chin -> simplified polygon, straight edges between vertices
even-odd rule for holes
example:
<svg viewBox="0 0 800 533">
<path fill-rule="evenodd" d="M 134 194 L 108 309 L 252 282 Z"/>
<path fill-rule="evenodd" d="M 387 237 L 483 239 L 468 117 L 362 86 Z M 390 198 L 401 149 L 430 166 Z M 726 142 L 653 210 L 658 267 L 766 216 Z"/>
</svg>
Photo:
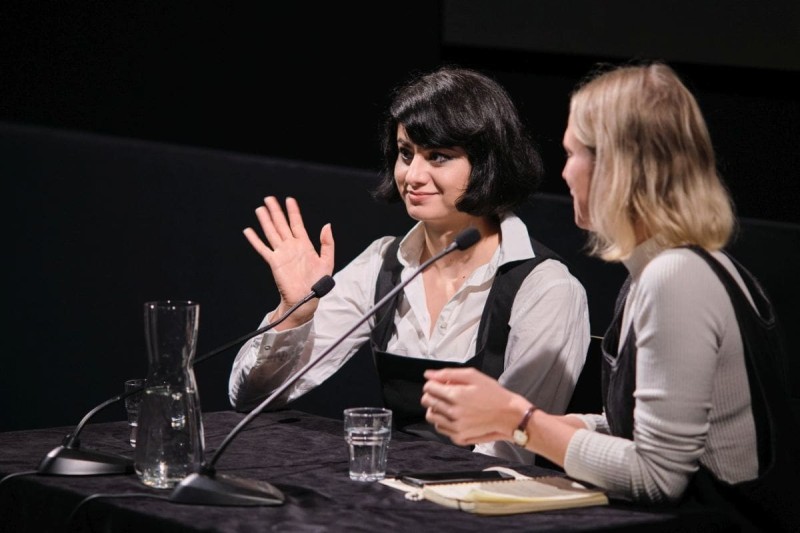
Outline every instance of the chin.
<svg viewBox="0 0 800 533">
<path fill-rule="evenodd" d="M 418 206 L 411 205 L 406 203 L 405 207 L 408 216 L 412 219 L 416 221 L 424 221 L 425 218 Z"/>
</svg>

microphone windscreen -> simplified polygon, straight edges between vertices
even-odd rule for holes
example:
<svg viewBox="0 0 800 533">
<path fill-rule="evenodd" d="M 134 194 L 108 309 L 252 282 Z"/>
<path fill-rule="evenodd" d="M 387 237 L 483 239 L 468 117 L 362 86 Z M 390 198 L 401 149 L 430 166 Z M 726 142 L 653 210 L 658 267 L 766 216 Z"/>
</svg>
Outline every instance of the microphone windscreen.
<svg viewBox="0 0 800 533">
<path fill-rule="evenodd" d="M 327 294 L 335 286 L 335 282 L 331 276 L 327 275 L 323 277 L 312 286 L 312 290 L 317 298 L 320 298 Z"/>
<path fill-rule="evenodd" d="M 472 246 L 478 242 L 480 238 L 480 233 L 476 228 L 472 227 L 467 229 L 463 231 L 455 237 L 454 242 L 456 244 L 456 248 L 460 250 L 464 250 Z"/>
</svg>

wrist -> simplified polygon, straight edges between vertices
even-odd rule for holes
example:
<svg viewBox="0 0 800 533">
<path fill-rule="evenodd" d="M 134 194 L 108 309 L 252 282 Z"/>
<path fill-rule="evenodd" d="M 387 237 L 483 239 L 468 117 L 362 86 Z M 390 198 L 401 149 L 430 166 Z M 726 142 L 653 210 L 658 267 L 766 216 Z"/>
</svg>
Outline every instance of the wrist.
<svg viewBox="0 0 800 533">
<path fill-rule="evenodd" d="M 528 427 L 533 414 L 538 409 L 534 404 L 529 404 L 519 419 L 519 423 L 512 431 L 512 441 L 518 446 L 525 448 L 530 438 Z"/>
<path fill-rule="evenodd" d="M 285 317 L 273 328 L 277 331 L 282 331 L 299 327 L 308 322 L 313 318 L 314 310 L 309 311 L 305 309 L 298 308 L 287 316 L 286 315 L 291 308 L 289 305 L 285 307 L 282 303 L 269 318 L 270 323 L 278 320 L 282 317 Z M 307 304 L 300 307 L 305 307 Z"/>
</svg>

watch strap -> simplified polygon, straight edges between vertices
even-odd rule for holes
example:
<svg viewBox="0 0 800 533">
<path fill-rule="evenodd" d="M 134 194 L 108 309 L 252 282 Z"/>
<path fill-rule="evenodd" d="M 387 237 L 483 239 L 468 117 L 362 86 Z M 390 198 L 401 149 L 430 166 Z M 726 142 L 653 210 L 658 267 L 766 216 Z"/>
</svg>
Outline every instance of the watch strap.
<svg viewBox="0 0 800 533">
<path fill-rule="evenodd" d="M 526 411 L 517 428 L 512 432 L 512 438 L 515 444 L 524 448 L 528 441 L 529 437 L 527 430 L 528 423 L 533 413 L 537 408 L 532 404 Z"/>
<path fill-rule="evenodd" d="M 520 431 L 527 432 L 527 426 L 530 419 L 533 413 L 536 409 L 535 405 L 531 405 L 526 411 L 517 428 Z"/>
</svg>

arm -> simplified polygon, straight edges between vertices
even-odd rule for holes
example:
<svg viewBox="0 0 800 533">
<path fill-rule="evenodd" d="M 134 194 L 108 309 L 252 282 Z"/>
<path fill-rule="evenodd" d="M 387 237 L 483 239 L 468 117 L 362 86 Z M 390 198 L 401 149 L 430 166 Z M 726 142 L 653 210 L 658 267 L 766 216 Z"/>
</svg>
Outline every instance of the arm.
<svg viewBox="0 0 800 533">
<path fill-rule="evenodd" d="M 499 382 L 473 368 L 427 370 L 425 376 L 428 380 L 423 388 L 422 405 L 427 408 L 426 418 L 441 433 L 448 436 L 458 445 L 468 445 L 494 441 L 511 441 L 513 432 L 517 427 L 531 403 L 528 399 L 503 387 Z M 528 423 L 529 439 L 528 449 L 542 455 L 557 464 L 562 465 L 567 444 L 577 429 L 585 427 L 579 418 L 568 415 L 551 415 L 537 408 Z"/>
<path fill-rule="evenodd" d="M 672 250 L 661 253 L 646 266 L 630 293 L 627 312 L 637 337 L 637 360 L 633 440 L 582 432 L 570 442 L 565 464 L 567 473 L 606 488 L 624 497 L 643 502 L 675 501 L 682 496 L 706 449 L 712 406 L 712 394 L 720 360 L 720 347 L 727 332 L 738 332 L 730 302 L 720 282 L 700 258 L 687 251 Z"/>
<path fill-rule="evenodd" d="M 241 410 L 251 408 L 262 400 L 291 376 L 324 351 L 374 304 L 375 282 L 366 280 L 375 280 L 387 246 L 392 238 L 386 237 L 375 241 L 349 264 L 334 276 L 336 283 L 330 293 L 320 300 L 313 319 L 293 328 L 282 331 L 270 331 L 249 341 L 243 345 L 235 359 L 229 381 L 229 398 L 234 407 Z M 371 319 L 357 329 L 322 361 L 289 388 L 281 398 L 276 399 L 276 406 L 281 406 L 305 393 L 325 380 L 347 361 L 368 338 L 372 325 Z M 263 323 L 270 319 L 268 314 Z"/>
<path fill-rule="evenodd" d="M 704 451 L 714 374 L 718 359 L 718 340 L 726 329 L 725 321 L 732 312 L 723 289 L 709 268 L 697 268 L 699 262 L 688 269 L 681 258 L 670 256 L 648 267 L 639 287 L 631 292 L 630 310 L 637 335 L 637 382 L 633 440 L 605 435 L 581 428 L 580 418 L 571 416 L 553 416 L 537 408 L 528 424 L 529 439 L 527 448 L 564 467 L 569 475 L 604 488 L 620 496 L 636 500 L 657 502 L 676 499 L 681 496 Z M 510 392 L 489 378 L 473 371 L 446 369 L 428 373 L 422 402 L 428 410 L 426 418 L 458 444 L 478 443 L 501 438 L 507 440 L 531 403 L 520 395 Z"/>
</svg>

